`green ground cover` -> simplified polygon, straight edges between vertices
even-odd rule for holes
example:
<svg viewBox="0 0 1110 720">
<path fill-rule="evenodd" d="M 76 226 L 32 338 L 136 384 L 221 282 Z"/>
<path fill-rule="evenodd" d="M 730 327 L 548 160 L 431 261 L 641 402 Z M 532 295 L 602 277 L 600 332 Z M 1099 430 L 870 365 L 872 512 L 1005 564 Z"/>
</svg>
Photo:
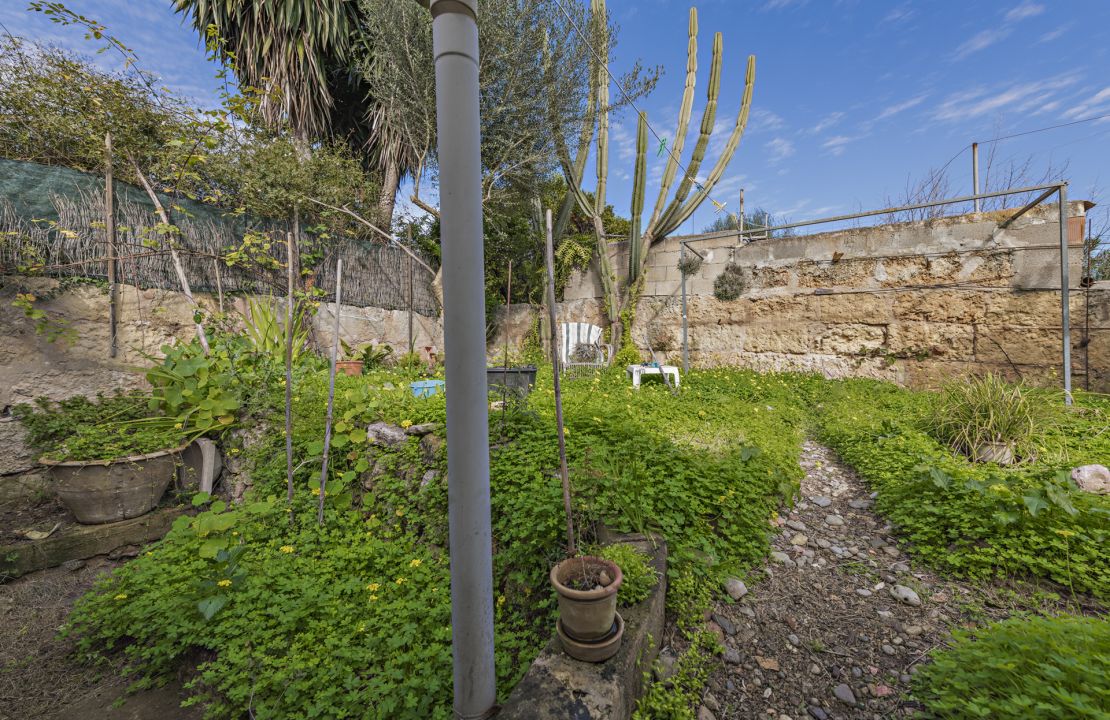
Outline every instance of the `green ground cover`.
<svg viewBox="0 0 1110 720">
<path fill-rule="evenodd" d="M 243 401 L 236 424 L 252 430 L 255 441 L 227 450 L 248 459 L 254 486 L 241 506 L 199 496 L 197 515 L 181 520 L 164 540 L 105 580 L 74 611 L 67 630 L 89 656 L 122 652 L 149 683 L 187 663 L 199 667 L 190 687 L 211 716 L 437 718 L 450 716 L 451 657 L 443 396 L 415 399 L 406 387 L 417 369 L 378 369 L 359 377 L 339 376 L 324 525 L 315 523 L 327 388 L 327 366 L 309 354 L 295 368 L 293 398 L 296 493 L 287 505 L 282 409 L 285 390 L 276 359 L 227 337 L 216 344 L 210 376 L 232 384 Z M 637 717 L 682 717 L 695 706 L 716 641 L 695 629 L 703 609 L 726 575 L 744 575 L 766 555 L 770 516 L 798 489 L 800 440 L 811 432 L 834 447 L 878 492 L 878 508 L 912 544 L 910 551 L 940 568 L 976 578 L 999 573 L 1040 577 L 1106 598 L 1109 561 L 1097 551 L 1106 531 L 1107 500 L 1079 493 L 1056 475 L 1066 467 L 1110 458 L 1106 398 L 1085 395 L 1040 438 L 1036 461 L 1013 468 L 971 464 L 929 434 L 931 396 L 869 381 L 830 382 L 813 376 L 722 370 L 692 371 L 676 397 L 656 383 L 634 392 L 618 369 L 566 382 L 564 400 L 576 519 L 585 547 L 594 542 L 598 522 L 621 531 L 651 531 L 666 536 L 670 550 L 668 608 L 692 643 L 681 692 L 652 692 Z M 556 605 L 546 574 L 563 553 L 564 524 L 555 437 L 552 378 L 547 368 L 528 402 L 490 415 L 498 686 L 507 693 L 551 634 Z M 391 448 L 370 445 L 365 426 L 381 420 L 402 426 L 432 423 L 436 430 Z M 220 396 L 220 390 L 203 387 L 197 397 Z"/>
</svg>

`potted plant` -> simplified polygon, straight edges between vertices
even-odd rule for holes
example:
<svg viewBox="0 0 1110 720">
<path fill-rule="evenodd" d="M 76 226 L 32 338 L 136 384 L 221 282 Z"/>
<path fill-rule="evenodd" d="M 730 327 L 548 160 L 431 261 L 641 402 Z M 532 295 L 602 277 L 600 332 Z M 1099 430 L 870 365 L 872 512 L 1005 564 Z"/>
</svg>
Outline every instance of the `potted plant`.
<svg viewBox="0 0 1110 720">
<path fill-rule="evenodd" d="M 932 429 L 937 438 L 977 462 L 990 462 L 1005 466 L 1034 457 L 1036 440 L 1043 431 L 1053 424 L 1058 403 L 1052 398 L 1019 384 L 1008 383 L 997 374 L 989 373 L 981 377 L 967 377 L 945 385 L 932 408 Z"/>
<path fill-rule="evenodd" d="M 97 524 L 118 521 L 143 515 L 156 507 L 176 473 L 179 455 L 188 444 L 179 428 L 132 423 L 80 426 L 74 434 L 60 445 L 52 455 L 41 458 L 40 462 L 47 466 L 60 500 L 82 524 Z"/>
<path fill-rule="evenodd" d="M 558 595 L 559 618 L 557 622 L 557 633 L 567 654 L 577 659 L 590 662 L 600 662 L 612 657 L 620 648 L 624 627 L 623 620 L 616 611 L 617 594 L 623 580 L 622 570 L 615 562 L 596 556 L 576 556 L 563 560 L 550 570 L 550 580 Z"/>
<path fill-rule="evenodd" d="M 364 369 L 364 364 L 361 351 L 355 349 L 345 341 L 340 341 L 343 353 L 343 358 L 336 361 L 336 370 L 344 373 L 349 376 L 358 376 L 362 374 Z"/>
<path fill-rule="evenodd" d="M 341 339 L 340 343 L 344 357 L 336 362 L 337 371 L 341 371 L 350 376 L 359 376 L 366 370 L 382 365 L 393 354 L 393 349 L 390 345 L 373 341 L 357 347 L 354 347 Z"/>
</svg>

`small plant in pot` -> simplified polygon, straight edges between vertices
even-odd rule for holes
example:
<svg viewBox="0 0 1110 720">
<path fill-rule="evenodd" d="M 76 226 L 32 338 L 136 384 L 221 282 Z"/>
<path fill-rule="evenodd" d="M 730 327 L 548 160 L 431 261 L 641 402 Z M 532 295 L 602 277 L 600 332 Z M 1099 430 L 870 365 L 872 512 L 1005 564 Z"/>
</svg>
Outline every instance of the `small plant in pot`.
<svg viewBox="0 0 1110 720">
<path fill-rule="evenodd" d="M 938 439 L 977 462 L 992 462 L 1002 466 L 1035 458 L 1037 439 L 1055 422 L 1059 401 L 1048 394 L 1019 384 L 1008 383 L 999 375 L 990 373 L 980 377 L 967 377 L 944 386 L 932 408 L 931 429 Z"/>
</svg>

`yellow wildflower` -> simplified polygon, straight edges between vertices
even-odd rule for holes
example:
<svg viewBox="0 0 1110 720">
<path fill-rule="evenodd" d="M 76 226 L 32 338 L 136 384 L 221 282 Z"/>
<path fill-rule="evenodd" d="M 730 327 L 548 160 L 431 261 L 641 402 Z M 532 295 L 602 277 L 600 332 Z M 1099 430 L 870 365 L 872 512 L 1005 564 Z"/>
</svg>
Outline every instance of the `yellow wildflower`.
<svg viewBox="0 0 1110 720">
<path fill-rule="evenodd" d="M 376 591 L 380 589 L 380 584 L 376 583 L 372 583 L 368 585 L 367 584 L 366 589 L 372 592 Z"/>
<path fill-rule="evenodd" d="M 117 594 L 114 598 L 116 600 L 124 600 L 128 598 L 127 594 L 123 593 L 119 593 L 121 594 Z"/>
<path fill-rule="evenodd" d="M 175 423 L 174 426 L 175 429 L 182 429 L 183 425 L 182 423 Z"/>
<path fill-rule="evenodd" d="M 311 493 L 315 496 L 319 496 L 321 491 L 319 487 L 314 487 L 316 488 L 312 488 Z"/>
<path fill-rule="evenodd" d="M 1057 529 L 1053 531 L 1059 535 L 1066 538 L 1074 536 L 1076 533 L 1073 531 L 1067 530 Z"/>
<path fill-rule="evenodd" d="M 281 552 L 289 554 L 294 552 L 294 547 L 290 545 L 285 545 L 279 548 Z"/>
<path fill-rule="evenodd" d="M 223 579 L 218 581 L 217 585 L 221 587 L 228 587 L 232 585 L 232 581 L 229 579 Z"/>
<path fill-rule="evenodd" d="M 500 595 L 497 599 L 497 604 L 499 607 L 503 605 L 506 601 L 506 597 L 504 595 Z"/>
<path fill-rule="evenodd" d="M 401 421 L 400 426 L 407 429 L 413 425 L 413 421 L 405 419 L 407 420 L 405 420 Z"/>
<path fill-rule="evenodd" d="M 376 601 L 378 598 L 378 596 L 373 594 L 369 596 L 369 601 Z"/>
<path fill-rule="evenodd" d="M 418 567 L 423 563 L 420 559 L 414 559 L 410 562 L 409 566 L 413 568 Z"/>
<path fill-rule="evenodd" d="M 396 584 L 400 586 L 404 584 L 407 580 L 403 577 L 397 577 L 395 581 Z"/>
<path fill-rule="evenodd" d="M 403 509 L 397 509 L 394 514 L 398 517 L 403 517 L 405 513 Z"/>
</svg>

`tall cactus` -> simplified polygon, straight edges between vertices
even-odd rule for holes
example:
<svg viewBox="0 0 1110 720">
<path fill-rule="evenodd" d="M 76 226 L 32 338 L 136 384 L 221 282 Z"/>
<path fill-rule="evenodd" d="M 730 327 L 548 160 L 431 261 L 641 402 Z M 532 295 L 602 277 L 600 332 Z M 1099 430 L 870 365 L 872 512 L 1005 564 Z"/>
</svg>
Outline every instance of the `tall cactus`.
<svg viewBox="0 0 1110 720">
<path fill-rule="evenodd" d="M 621 309 L 636 301 L 651 244 L 667 236 L 687 220 L 719 181 L 736 151 L 748 120 L 755 78 L 755 56 L 748 56 L 742 100 L 735 125 L 721 154 L 704 182 L 698 184 L 697 179 L 714 128 L 719 96 L 723 46 L 721 33 L 715 33 L 707 94 L 698 136 L 689 162 L 673 198 L 667 203 L 667 196 L 676 177 L 689 129 L 697 72 L 697 10 L 692 7 L 689 12 L 687 70 L 674 142 L 665 167 L 658 196 L 647 226 L 642 226 L 645 193 L 648 122 L 644 112 L 638 116 L 635 165 L 631 203 L 631 228 L 628 245 L 628 269 L 625 282 L 619 285 L 611 263 L 603 219 L 608 173 L 609 125 L 608 27 L 605 0 L 591 0 L 591 22 L 603 56 L 591 71 L 592 92 L 596 99 L 588 106 L 597 116 L 596 165 L 596 189 L 592 204 L 581 187 L 582 166 L 572 162 L 560 141 L 560 158 L 568 185 L 581 210 L 592 219 L 597 243 L 599 268 L 614 345 L 620 346 L 622 330 L 620 317 Z"/>
</svg>

